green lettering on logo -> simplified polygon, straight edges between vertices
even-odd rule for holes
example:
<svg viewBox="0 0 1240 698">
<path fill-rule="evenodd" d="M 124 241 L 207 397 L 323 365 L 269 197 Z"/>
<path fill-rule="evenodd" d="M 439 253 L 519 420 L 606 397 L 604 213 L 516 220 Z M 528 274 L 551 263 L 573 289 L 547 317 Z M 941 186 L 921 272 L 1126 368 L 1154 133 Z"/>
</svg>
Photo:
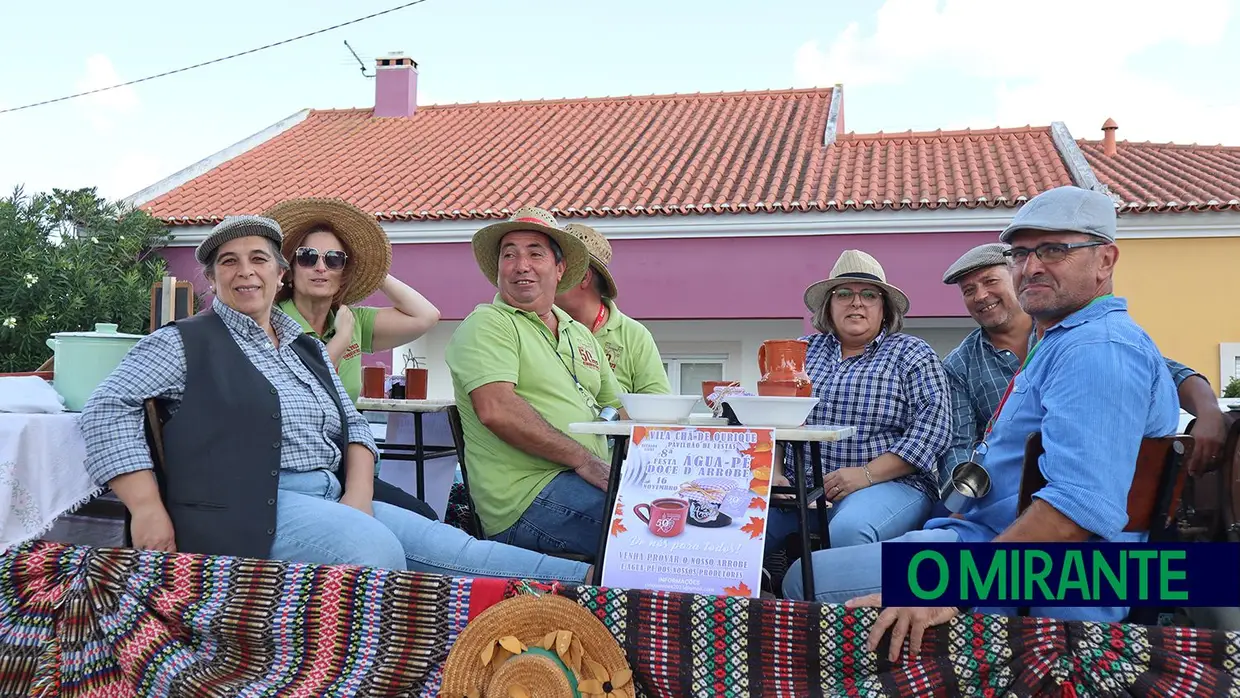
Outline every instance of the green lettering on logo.
<svg viewBox="0 0 1240 698">
<path fill-rule="evenodd" d="M 1186 579 L 1186 571 L 1182 570 L 1171 571 L 1170 566 L 1171 560 L 1185 560 L 1187 551 L 1181 550 L 1160 551 L 1159 559 L 1160 565 L 1160 601 L 1184 601 L 1188 599 L 1187 591 L 1171 591 L 1168 585 L 1170 581 L 1182 581 Z"/>
<path fill-rule="evenodd" d="M 1079 550 L 1069 550 L 1066 554 L 1059 585 L 1059 599 L 1066 598 L 1068 590 L 1079 591 L 1082 601 L 1090 601 L 1091 597 L 1087 574 L 1085 573 L 1083 559 Z"/>
<path fill-rule="evenodd" d="M 1102 581 L 1099 577 L 1105 577 L 1117 597 L 1121 600 L 1128 600 L 1127 585 L 1127 566 L 1125 558 L 1121 555 L 1118 577 L 1110 564 L 1104 552 L 1100 550 L 1094 550 L 1092 555 L 1093 561 L 1093 573 L 1092 577 L 1093 599 L 1102 599 Z"/>
<path fill-rule="evenodd" d="M 997 581 L 997 591 L 1001 597 L 1004 591 L 1006 576 L 1006 556 L 1005 551 L 1000 550 L 992 557 L 984 581 L 980 579 L 980 572 L 971 551 L 963 550 L 961 560 L 962 571 L 961 578 L 961 598 L 969 598 L 969 588 L 977 589 L 977 598 L 979 602 L 990 600 L 991 589 Z"/>
<path fill-rule="evenodd" d="M 916 553 L 910 561 L 908 572 L 909 588 L 917 598 L 924 600 L 933 600 L 941 596 L 947 589 L 950 577 L 946 560 L 939 552 L 932 550 L 923 550 Z M 938 566 L 939 581 L 932 591 L 928 592 L 919 584 L 917 572 L 920 564 L 926 560 L 930 560 Z"/>
<path fill-rule="evenodd" d="M 1035 584 L 1040 588 L 1042 595 L 1041 599 L 1052 600 L 1058 599 L 1051 591 L 1044 580 L 1051 573 L 1052 563 L 1051 556 L 1043 550 L 1024 550 L 1025 562 L 1024 599 L 1031 602 L 1035 600 L 1033 596 L 1033 588 Z M 1035 562 L 1040 563 L 1040 569 L 1035 569 Z"/>
<path fill-rule="evenodd" d="M 1150 574 L 1150 562 L 1158 556 L 1158 551 L 1154 550 L 1130 550 L 1125 553 L 1132 560 L 1138 561 L 1138 600 L 1149 600 Z"/>
</svg>

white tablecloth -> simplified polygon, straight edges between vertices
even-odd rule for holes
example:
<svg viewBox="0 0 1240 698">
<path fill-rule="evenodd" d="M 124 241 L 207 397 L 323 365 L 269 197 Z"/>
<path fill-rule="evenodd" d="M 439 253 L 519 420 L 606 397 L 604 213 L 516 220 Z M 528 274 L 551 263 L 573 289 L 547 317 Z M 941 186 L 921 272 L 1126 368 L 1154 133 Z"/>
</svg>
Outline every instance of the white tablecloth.
<svg viewBox="0 0 1240 698">
<path fill-rule="evenodd" d="M 71 512 L 101 492 L 84 469 L 85 445 L 78 426 L 79 413 L 45 414 L 22 414 L 0 413 L 0 517 L 0 552 L 43 535 L 61 515 Z"/>
</svg>

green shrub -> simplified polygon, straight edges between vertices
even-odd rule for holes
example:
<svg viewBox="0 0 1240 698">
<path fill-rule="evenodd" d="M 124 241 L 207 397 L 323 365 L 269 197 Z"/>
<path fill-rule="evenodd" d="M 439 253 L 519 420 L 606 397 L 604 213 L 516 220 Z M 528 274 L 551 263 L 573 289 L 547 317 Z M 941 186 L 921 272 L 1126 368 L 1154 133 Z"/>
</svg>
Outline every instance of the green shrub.
<svg viewBox="0 0 1240 698">
<path fill-rule="evenodd" d="M 52 193 L 26 196 L 20 188 L 11 196 L 0 200 L 0 255 L 4 268 L 0 275 L 0 372 L 32 371 L 52 356 L 45 342 L 55 332 L 93 330 L 95 322 L 117 323 L 121 332 L 145 334 L 149 323 L 151 287 L 165 274 L 165 261 L 156 253 L 171 241 L 165 226 L 148 214 L 99 197 L 93 188 L 73 191 L 54 189 Z"/>
<path fill-rule="evenodd" d="M 1222 397 L 1227 398 L 1240 398 L 1240 378 L 1232 378 L 1225 387 L 1223 392 Z"/>
</svg>

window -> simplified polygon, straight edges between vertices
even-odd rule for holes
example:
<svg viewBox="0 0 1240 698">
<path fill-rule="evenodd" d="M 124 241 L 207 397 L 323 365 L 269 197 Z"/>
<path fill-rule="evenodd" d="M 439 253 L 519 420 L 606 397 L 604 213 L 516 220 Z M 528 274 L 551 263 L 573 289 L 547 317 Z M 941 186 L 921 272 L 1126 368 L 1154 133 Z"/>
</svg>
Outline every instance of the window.
<svg viewBox="0 0 1240 698">
<path fill-rule="evenodd" d="M 701 355 L 684 355 L 665 357 L 663 363 L 673 392 L 682 395 L 701 396 L 702 382 L 723 380 L 727 355 L 719 355 L 703 354 Z M 708 413 L 709 409 L 702 401 L 694 407 L 694 413 Z"/>
</svg>

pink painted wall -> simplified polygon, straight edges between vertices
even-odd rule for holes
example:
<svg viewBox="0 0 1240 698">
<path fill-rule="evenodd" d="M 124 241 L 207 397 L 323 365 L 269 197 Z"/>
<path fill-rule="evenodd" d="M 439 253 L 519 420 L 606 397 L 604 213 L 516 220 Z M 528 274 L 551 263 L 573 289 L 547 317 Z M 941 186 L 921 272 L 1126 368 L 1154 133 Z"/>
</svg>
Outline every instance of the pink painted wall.
<svg viewBox="0 0 1240 698">
<path fill-rule="evenodd" d="M 955 233 L 951 234 L 867 234 L 829 236 L 704 239 L 620 240 L 613 242 L 612 270 L 620 291 L 619 304 L 626 314 L 641 319 L 772 319 L 809 318 L 801 297 L 807 285 L 826 277 L 841 251 L 852 247 L 873 254 L 884 266 L 888 279 L 911 298 L 910 317 L 966 317 L 957 289 L 941 284 L 942 272 L 969 247 L 997 240 L 997 233 Z M 393 250 L 393 273 L 422 292 L 442 310 L 444 320 L 460 320 L 478 304 L 491 301 L 496 289 L 481 276 L 468 243 L 438 243 L 434 244 L 396 244 Z M 198 293 L 208 288 L 194 262 L 191 248 L 173 248 L 166 253 L 173 274 L 193 282 Z M 378 293 L 362 304 L 386 306 L 386 298 Z M 391 366 L 390 354 L 367 357 L 368 364 L 380 361 Z"/>
</svg>

